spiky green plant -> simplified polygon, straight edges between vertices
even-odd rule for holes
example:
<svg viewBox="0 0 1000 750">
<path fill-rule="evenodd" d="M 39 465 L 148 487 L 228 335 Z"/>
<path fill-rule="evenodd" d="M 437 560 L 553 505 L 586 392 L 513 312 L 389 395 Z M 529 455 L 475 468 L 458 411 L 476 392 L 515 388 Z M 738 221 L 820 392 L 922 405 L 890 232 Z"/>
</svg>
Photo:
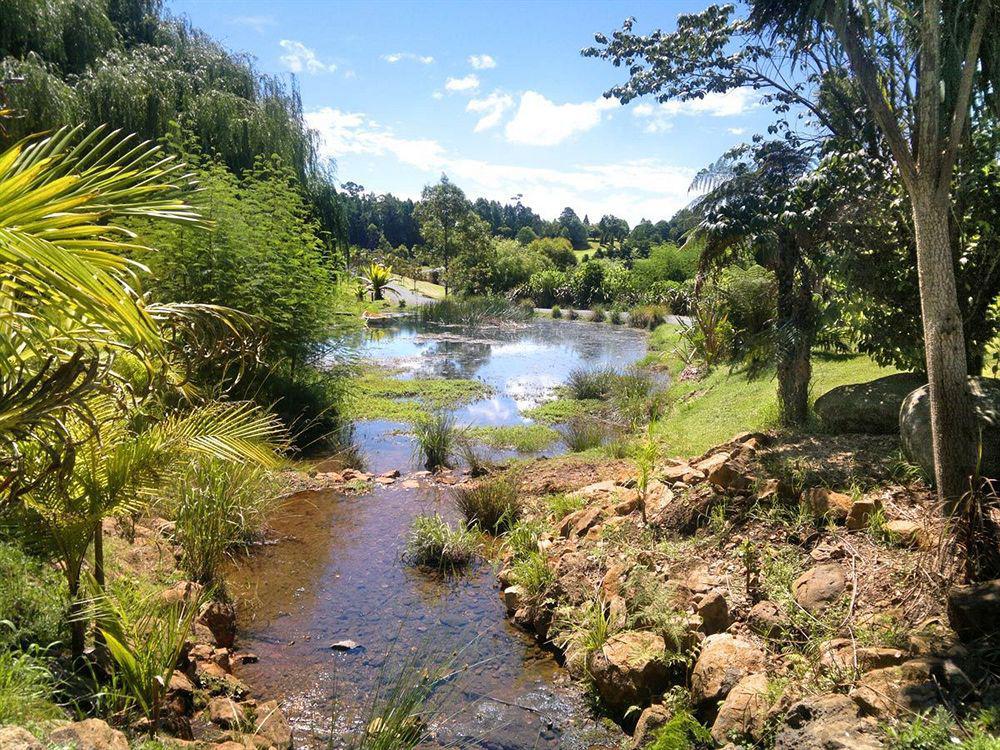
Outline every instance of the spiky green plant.
<svg viewBox="0 0 1000 750">
<path fill-rule="evenodd" d="M 519 519 L 522 513 L 521 491 L 519 482 L 510 474 L 505 474 L 485 479 L 470 487 L 456 488 L 454 495 L 455 503 L 470 525 L 475 525 L 487 533 L 498 534 L 510 529 Z"/>
<path fill-rule="evenodd" d="M 450 466 L 460 441 L 462 431 L 458 428 L 455 416 L 447 412 L 441 411 L 421 418 L 414 424 L 415 449 L 426 469 L 432 470 Z"/>
<path fill-rule="evenodd" d="M 475 558 L 479 544 L 477 535 L 462 527 L 455 528 L 437 514 L 433 515 L 418 515 L 412 522 L 406 541 L 407 559 L 415 565 L 451 570 L 467 566 Z"/>
<path fill-rule="evenodd" d="M 392 266 L 386 266 L 376 263 L 370 263 L 364 268 L 363 273 L 366 284 L 372 295 L 374 301 L 382 300 L 385 289 L 392 280 Z"/>
</svg>

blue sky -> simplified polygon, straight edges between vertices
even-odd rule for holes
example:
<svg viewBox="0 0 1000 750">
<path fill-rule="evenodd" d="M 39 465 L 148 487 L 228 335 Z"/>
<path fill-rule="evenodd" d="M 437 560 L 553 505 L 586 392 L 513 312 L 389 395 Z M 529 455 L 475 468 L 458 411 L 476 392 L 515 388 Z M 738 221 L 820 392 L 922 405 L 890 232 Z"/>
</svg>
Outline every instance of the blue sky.
<svg viewBox="0 0 1000 750">
<path fill-rule="evenodd" d="M 169 0 L 170 11 L 188 18 L 232 49 L 252 55 L 261 71 L 297 76 L 308 121 L 321 134 L 323 156 L 335 159 L 338 182 L 355 181 L 371 190 L 416 198 L 423 186 L 444 172 L 470 196 L 506 200 L 520 192 L 526 205 L 551 219 L 567 204 L 596 221 L 605 212 L 630 220 L 668 218 L 691 199 L 687 189 L 694 173 L 728 148 L 765 129 L 769 116 L 752 91 L 741 90 L 695 102 L 660 105 L 650 99 L 622 106 L 601 96 L 626 73 L 601 60 L 582 58 L 579 53 L 598 31 L 611 32 L 628 16 L 636 17 L 638 30 L 673 29 L 678 13 L 700 10 L 709 0 L 690 2 L 538 2 L 369 2 Z"/>
</svg>

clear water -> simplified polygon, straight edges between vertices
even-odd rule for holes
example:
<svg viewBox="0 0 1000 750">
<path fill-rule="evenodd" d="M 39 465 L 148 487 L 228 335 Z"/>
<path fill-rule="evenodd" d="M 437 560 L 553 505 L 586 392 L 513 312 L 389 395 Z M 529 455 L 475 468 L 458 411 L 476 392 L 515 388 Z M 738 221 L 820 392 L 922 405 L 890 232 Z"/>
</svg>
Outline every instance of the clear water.
<svg viewBox="0 0 1000 750">
<path fill-rule="evenodd" d="M 357 727 L 379 682 L 382 665 L 402 662 L 413 652 L 449 660 L 462 669 L 441 696 L 446 708 L 435 724 L 438 742 L 428 747 L 453 746 L 502 749 L 617 747 L 621 736 L 593 718 L 578 688 L 569 683 L 551 655 L 506 621 L 493 570 L 483 562 L 464 575 L 446 577 L 407 567 L 401 559 L 409 524 L 419 512 L 436 512 L 454 518 L 447 489 L 430 485 L 407 491 L 398 483 L 358 497 L 329 492 L 304 493 L 292 499 L 273 526 L 282 543 L 265 548 L 240 564 L 230 577 L 234 592 L 244 600 L 241 645 L 261 657 L 258 664 L 241 667 L 240 675 L 262 696 L 282 698 L 300 746 L 344 746 Z M 460 421 L 477 426 L 524 423 L 523 411 L 552 397 L 552 392 L 576 367 L 627 366 L 645 354 L 645 336 L 637 331 L 604 325 L 556 321 L 537 321 L 516 329 L 486 329 L 460 333 L 453 329 L 426 330 L 410 327 L 375 332 L 361 345 L 362 357 L 400 369 L 400 377 L 478 378 L 492 387 L 493 395 L 457 410 Z M 356 433 L 373 473 L 398 468 L 405 474 L 413 470 L 412 447 L 403 425 L 378 420 L 358 423 Z M 362 648 L 347 653 L 330 650 L 330 643 L 343 639 L 355 640 Z"/>
</svg>

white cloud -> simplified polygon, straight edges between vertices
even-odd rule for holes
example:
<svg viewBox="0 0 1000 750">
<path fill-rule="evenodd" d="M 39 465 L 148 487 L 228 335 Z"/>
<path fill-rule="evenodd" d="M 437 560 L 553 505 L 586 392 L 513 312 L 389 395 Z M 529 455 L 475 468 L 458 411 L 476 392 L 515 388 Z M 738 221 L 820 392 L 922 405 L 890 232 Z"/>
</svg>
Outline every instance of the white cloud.
<svg viewBox="0 0 1000 750">
<path fill-rule="evenodd" d="M 324 156 L 337 157 L 346 154 L 364 154 L 376 156 L 393 155 L 401 162 L 422 170 L 434 170 L 444 157 L 444 149 L 435 141 L 428 139 L 408 139 L 396 137 L 392 132 L 369 119 L 362 113 L 343 111 L 329 107 L 305 114 L 306 124 L 319 133 L 322 141 L 321 152 Z"/>
<path fill-rule="evenodd" d="M 519 107 L 513 119 L 506 124 L 505 134 L 509 141 L 528 145 L 547 146 L 555 145 L 578 133 L 588 131 L 600 123 L 604 112 L 618 107 L 618 101 L 614 99 L 599 98 L 591 102 L 558 104 L 551 101 L 541 94 L 533 91 L 526 91 L 521 96 Z"/>
<path fill-rule="evenodd" d="M 433 99 L 438 100 L 439 100 L 443 99 L 444 95 L 440 90 L 435 90 L 431 95 Z"/>
<path fill-rule="evenodd" d="M 495 68 L 497 64 L 494 58 L 486 53 L 481 55 L 471 55 L 468 59 L 469 64 L 474 68 L 480 70 Z"/>
<path fill-rule="evenodd" d="M 238 15 L 229 20 L 236 25 L 248 27 L 253 29 L 258 33 L 263 33 L 265 29 L 276 24 L 275 16 L 269 15 Z"/>
<path fill-rule="evenodd" d="M 326 108 L 305 114 L 307 123 L 320 134 L 322 156 L 336 158 L 351 155 L 394 158 L 399 162 L 414 168 L 420 173 L 409 197 L 418 197 L 420 184 L 435 181 L 444 171 L 471 196 L 507 201 L 511 195 L 522 193 L 524 202 L 545 217 L 554 219 L 564 206 L 571 205 L 581 214 L 588 213 L 595 222 L 603 213 L 613 213 L 635 223 L 641 218 L 667 218 L 690 201 L 688 189 L 695 171 L 654 159 L 598 164 L 577 164 L 563 170 L 529 165 L 503 164 L 462 157 L 451 153 L 435 140 L 402 137 L 361 113 Z M 408 192 L 397 187 L 393 191 L 402 198 Z"/>
<path fill-rule="evenodd" d="M 292 73 L 300 73 L 304 71 L 310 73 L 332 72 L 336 70 L 336 64 L 326 64 L 321 61 L 313 50 L 302 43 L 294 40 L 282 39 L 279 44 L 285 50 L 285 54 L 280 56 L 280 60 Z"/>
<path fill-rule="evenodd" d="M 746 131 L 746 129 L 741 127 L 733 127 L 727 129 L 727 132 L 734 135 L 743 135 Z"/>
<path fill-rule="evenodd" d="M 673 100 L 663 103 L 655 104 L 644 102 L 632 108 L 633 116 L 645 121 L 644 130 L 650 133 L 666 132 L 673 127 L 673 121 L 676 116 L 686 116 L 705 115 L 713 117 L 729 117 L 743 114 L 757 105 L 754 91 L 747 88 L 737 88 L 724 93 L 708 93 L 703 98 L 684 101 Z"/>
<path fill-rule="evenodd" d="M 498 125 L 504 112 L 513 105 L 513 98 L 508 94 L 499 91 L 495 91 L 485 97 L 472 99 L 467 104 L 466 111 L 472 112 L 482 115 L 474 128 L 474 132 L 481 132 L 492 128 Z"/>
<path fill-rule="evenodd" d="M 460 78 L 451 77 L 446 80 L 445 89 L 452 92 L 471 92 L 477 90 L 480 84 L 479 78 L 474 74 L 469 74 Z"/>
<path fill-rule="evenodd" d="M 434 63 L 435 57 L 428 55 L 419 55 L 408 52 L 396 52 L 382 55 L 382 59 L 391 64 L 397 63 L 402 60 L 410 60 L 423 65 L 428 65 Z"/>
</svg>

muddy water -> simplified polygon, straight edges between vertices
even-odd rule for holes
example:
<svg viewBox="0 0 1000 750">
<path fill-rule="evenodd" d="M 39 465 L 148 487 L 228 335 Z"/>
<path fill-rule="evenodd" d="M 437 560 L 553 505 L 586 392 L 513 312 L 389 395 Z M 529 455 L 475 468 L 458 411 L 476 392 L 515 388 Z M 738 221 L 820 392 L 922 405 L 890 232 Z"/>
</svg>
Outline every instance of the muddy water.
<svg viewBox="0 0 1000 750">
<path fill-rule="evenodd" d="M 569 683 L 550 655 L 506 621 L 492 570 L 483 562 L 464 575 L 444 577 L 407 567 L 401 559 L 406 533 L 415 514 L 435 511 L 454 518 L 446 489 L 423 483 L 419 489 L 403 489 L 399 483 L 359 496 L 314 492 L 295 497 L 274 524 L 280 543 L 266 548 L 241 564 L 231 577 L 233 591 L 244 600 L 241 646 L 259 655 L 260 663 L 242 667 L 240 674 L 261 696 L 280 697 L 302 747 L 343 746 L 362 721 L 385 664 L 401 663 L 413 652 L 448 660 L 462 672 L 441 691 L 443 710 L 435 725 L 439 746 L 505 749 L 617 747 L 620 736 L 593 719 L 578 688 Z M 515 330 L 431 331 L 403 328 L 377 332 L 362 345 L 363 357 L 400 369 L 400 377 L 427 376 L 481 379 L 493 388 L 490 396 L 456 411 L 460 421 L 481 426 L 524 422 L 523 411 L 547 399 L 574 367 L 625 366 L 645 353 L 645 336 L 632 330 L 584 323 L 538 321 Z M 369 471 L 415 471 L 410 440 L 399 423 L 370 421 L 358 423 L 356 436 L 366 453 Z M 346 638 L 361 645 L 351 652 L 333 651 L 329 645 Z"/>
</svg>

